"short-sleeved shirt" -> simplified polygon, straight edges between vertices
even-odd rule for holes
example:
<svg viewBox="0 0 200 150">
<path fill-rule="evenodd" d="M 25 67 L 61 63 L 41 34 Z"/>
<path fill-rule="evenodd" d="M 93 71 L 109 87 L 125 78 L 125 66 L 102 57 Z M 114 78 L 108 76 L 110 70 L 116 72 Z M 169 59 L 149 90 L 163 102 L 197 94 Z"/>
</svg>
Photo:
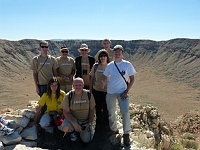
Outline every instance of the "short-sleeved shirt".
<svg viewBox="0 0 200 150">
<path fill-rule="evenodd" d="M 78 96 L 79 95 L 76 95 L 74 90 L 72 90 L 72 98 L 70 102 L 70 109 L 69 106 L 69 92 L 65 95 L 62 105 L 63 110 L 70 111 L 71 111 L 72 114 L 74 118 L 78 119 L 79 120 L 85 120 L 89 119 L 89 114 L 90 108 L 96 107 L 95 106 L 95 101 L 93 96 L 91 92 L 91 97 L 89 101 L 88 96 L 88 95 L 86 90 L 84 89 L 83 88 L 82 95 Z"/>
<path fill-rule="evenodd" d="M 96 64 L 94 64 L 91 70 L 90 74 L 93 78 L 94 76 L 93 84 L 93 88 L 98 91 L 105 92 L 107 91 L 107 84 L 104 88 L 103 90 L 101 87 L 101 86 L 104 74 L 103 76 L 103 74 L 105 70 L 106 66 L 104 66 L 100 64 L 99 63 L 97 68 L 96 68 L 96 72 L 95 69 L 93 68 L 97 67 L 94 65 Z M 95 71 L 95 73 L 93 72 Z"/>
<path fill-rule="evenodd" d="M 46 56 L 48 57 L 43 57 L 40 55 L 33 57 L 33 60 L 31 65 L 31 69 L 36 71 L 38 74 L 38 84 L 41 85 L 47 85 L 50 79 L 54 76 L 53 71 L 54 69 L 55 71 L 58 67 L 58 65 L 56 61 L 55 57 L 54 57 L 50 55 Z"/>
<path fill-rule="evenodd" d="M 118 94 L 123 92 L 127 87 L 126 83 L 116 67 L 114 63 L 114 60 L 107 65 L 107 66 L 103 74 L 110 77 L 110 80 L 108 82 L 107 89 L 107 93 L 112 94 L 118 93 Z M 123 60 L 120 62 L 115 64 L 118 66 L 118 67 L 120 71 L 126 80 L 127 82 L 129 78 L 129 76 L 136 74 L 136 72 L 133 66 L 129 61 Z"/>
<path fill-rule="evenodd" d="M 61 56 L 56 58 L 58 65 L 59 73 L 63 75 L 68 76 L 72 73 L 73 69 L 75 72 L 76 67 L 75 65 L 75 61 L 72 57 L 62 58 Z M 58 77 L 58 81 L 59 80 L 61 85 L 66 85 L 64 84 L 72 85 L 72 79 L 71 81 L 67 81 L 62 78 Z"/>
<path fill-rule="evenodd" d="M 48 97 L 47 93 L 44 93 L 38 102 L 38 103 L 40 106 L 44 106 L 46 102 L 47 108 L 46 112 L 55 111 L 56 111 L 61 114 L 62 112 L 61 104 L 65 95 L 65 92 L 61 90 L 60 93 L 60 95 L 58 99 L 56 98 L 56 94 L 52 93 L 51 98 Z"/>
<path fill-rule="evenodd" d="M 84 85 L 87 85 L 85 86 L 89 85 L 90 76 L 89 75 L 90 69 L 90 65 L 88 57 L 84 58 L 82 57 L 81 61 L 82 71 L 82 77 L 84 81 Z"/>
</svg>

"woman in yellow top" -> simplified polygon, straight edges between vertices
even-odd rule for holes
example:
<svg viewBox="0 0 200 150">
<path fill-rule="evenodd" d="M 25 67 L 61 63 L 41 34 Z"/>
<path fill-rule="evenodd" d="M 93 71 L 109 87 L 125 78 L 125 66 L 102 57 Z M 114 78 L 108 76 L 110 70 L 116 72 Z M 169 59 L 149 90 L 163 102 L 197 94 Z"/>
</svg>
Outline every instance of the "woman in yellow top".
<svg viewBox="0 0 200 150">
<path fill-rule="evenodd" d="M 52 133 L 53 131 L 53 126 L 49 123 L 51 122 L 53 118 L 50 116 L 51 114 L 56 115 L 54 114 L 62 116 L 62 113 L 61 104 L 65 95 L 65 92 L 61 90 L 60 89 L 60 84 L 56 77 L 54 77 L 48 82 L 47 89 L 46 93 L 43 94 L 38 103 L 39 105 L 36 111 L 36 116 L 35 114 L 34 120 L 31 124 L 31 126 L 36 124 L 38 117 L 40 114 L 42 108 L 45 104 L 46 102 L 47 108 L 45 114 L 43 115 L 42 116 L 39 123 L 42 128 L 45 129 L 46 132 Z M 59 126 L 58 127 L 60 130 Z"/>
</svg>

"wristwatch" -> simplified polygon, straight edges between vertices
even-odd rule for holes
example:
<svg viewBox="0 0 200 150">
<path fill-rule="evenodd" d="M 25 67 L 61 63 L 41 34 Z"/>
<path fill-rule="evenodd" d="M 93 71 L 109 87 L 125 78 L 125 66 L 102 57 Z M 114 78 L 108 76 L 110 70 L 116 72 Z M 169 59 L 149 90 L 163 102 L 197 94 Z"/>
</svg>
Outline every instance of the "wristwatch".
<svg viewBox="0 0 200 150">
<path fill-rule="evenodd" d="M 127 89 L 123 92 L 128 93 L 128 89 Z"/>
</svg>

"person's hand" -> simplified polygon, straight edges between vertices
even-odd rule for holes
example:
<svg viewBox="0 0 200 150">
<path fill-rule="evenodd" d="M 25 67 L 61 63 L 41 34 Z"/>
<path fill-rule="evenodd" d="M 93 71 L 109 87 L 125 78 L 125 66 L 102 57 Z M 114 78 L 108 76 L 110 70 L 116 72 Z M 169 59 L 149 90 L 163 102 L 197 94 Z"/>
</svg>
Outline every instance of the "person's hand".
<svg viewBox="0 0 200 150">
<path fill-rule="evenodd" d="M 88 130 L 90 127 L 89 123 L 86 124 L 82 126 L 82 131 Z"/>
<path fill-rule="evenodd" d="M 120 96 L 121 100 L 125 100 L 127 97 L 127 95 L 128 93 L 124 91 Z"/>
<path fill-rule="evenodd" d="M 82 127 L 77 123 L 74 123 L 73 125 L 76 132 L 81 132 L 82 131 Z"/>
<path fill-rule="evenodd" d="M 106 84 L 104 80 L 103 79 L 100 86 L 103 90 L 104 89 Z"/>
</svg>

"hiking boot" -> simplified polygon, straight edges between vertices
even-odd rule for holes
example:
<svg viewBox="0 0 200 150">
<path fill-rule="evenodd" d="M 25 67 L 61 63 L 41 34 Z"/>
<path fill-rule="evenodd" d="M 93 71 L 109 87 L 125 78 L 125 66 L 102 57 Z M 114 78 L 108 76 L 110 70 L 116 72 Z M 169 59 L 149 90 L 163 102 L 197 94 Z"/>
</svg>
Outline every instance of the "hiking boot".
<svg viewBox="0 0 200 150">
<path fill-rule="evenodd" d="M 1 130 L 0 131 L 0 135 L 9 135 L 13 133 L 14 131 L 15 130 L 7 127 L 8 126 L 3 126 Z"/>
<path fill-rule="evenodd" d="M 126 146 L 130 146 L 130 141 L 129 134 L 124 134 L 123 137 L 124 145 Z"/>
<path fill-rule="evenodd" d="M 0 117 L 0 121 L 3 125 L 8 126 L 9 122 L 2 117 Z"/>
<path fill-rule="evenodd" d="M 72 141 L 76 141 L 77 140 L 77 136 L 76 132 L 72 132 L 70 136 L 71 140 Z"/>
</svg>

